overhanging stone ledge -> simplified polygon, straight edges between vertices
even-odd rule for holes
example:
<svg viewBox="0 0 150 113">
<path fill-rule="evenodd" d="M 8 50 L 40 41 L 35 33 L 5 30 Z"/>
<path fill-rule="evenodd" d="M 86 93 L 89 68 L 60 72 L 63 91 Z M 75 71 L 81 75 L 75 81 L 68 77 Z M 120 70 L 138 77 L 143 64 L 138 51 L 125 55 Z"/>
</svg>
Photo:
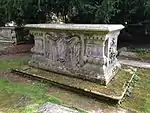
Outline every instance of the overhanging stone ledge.
<svg viewBox="0 0 150 113">
<path fill-rule="evenodd" d="M 121 30 L 125 27 L 123 25 L 117 24 L 29 24 L 24 27 L 31 28 L 36 28 L 45 29 L 43 28 L 48 29 L 52 29 L 67 30 L 77 30 L 92 31 L 107 31 L 109 32 L 114 31 Z"/>
</svg>

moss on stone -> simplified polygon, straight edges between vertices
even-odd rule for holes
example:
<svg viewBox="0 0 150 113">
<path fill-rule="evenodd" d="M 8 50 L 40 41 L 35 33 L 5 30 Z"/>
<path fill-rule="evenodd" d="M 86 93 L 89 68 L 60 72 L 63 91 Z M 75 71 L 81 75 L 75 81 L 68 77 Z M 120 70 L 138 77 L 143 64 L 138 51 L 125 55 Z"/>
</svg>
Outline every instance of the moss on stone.
<svg viewBox="0 0 150 113">
<path fill-rule="evenodd" d="M 125 70 L 120 70 L 113 80 L 106 86 L 91 82 L 80 79 L 70 77 L 54 73 L 34 68 L 31 68 L 25 71 L 24 72 L 30 75 L 31 75 L 42 78 L 49 80 L 53 82 L 61 84 L 78 89 L 93 93 L 97 95 L 102 95 L 113 99 L 120 100 L 122 97 L 124 93 L 127 86 L 126 86 L 128 82 L 129 82 L 133 75 L 129 73 L 124 71 Z M 22 70 L 28 67 L 25 66 L 25 68 L 24 67 L 20 67 L 19 69 L 16 70 Z"/>
</svg>

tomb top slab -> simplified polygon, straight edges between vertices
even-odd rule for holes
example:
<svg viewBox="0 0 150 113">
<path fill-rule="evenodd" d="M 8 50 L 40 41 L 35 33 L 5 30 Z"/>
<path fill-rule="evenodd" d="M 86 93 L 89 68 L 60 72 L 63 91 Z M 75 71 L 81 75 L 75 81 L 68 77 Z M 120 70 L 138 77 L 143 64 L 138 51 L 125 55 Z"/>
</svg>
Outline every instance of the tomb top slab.
<svg viewBox="0 0 150 113">
<path fill-rule="evenodd" d="M 25 27 L 30 28 L 39 28 L 52 29 L 69 30 L 67 29 L 72 30 L 79 30 L 94 31 L 110 31 L 108 32 L 112 31 L 115 31 L 120 30 L 124 28 L 124 26 L 119 24 L 118 25 L 116 24 L 28 24 L 30 25 L 26 25 Z"/>
<path fill-rule="evenodd" d="M 9 26 L 11 27 L 0 27 L 0 29 L 15 29 L 17 27 L 13 26 Z"/>
</svg>

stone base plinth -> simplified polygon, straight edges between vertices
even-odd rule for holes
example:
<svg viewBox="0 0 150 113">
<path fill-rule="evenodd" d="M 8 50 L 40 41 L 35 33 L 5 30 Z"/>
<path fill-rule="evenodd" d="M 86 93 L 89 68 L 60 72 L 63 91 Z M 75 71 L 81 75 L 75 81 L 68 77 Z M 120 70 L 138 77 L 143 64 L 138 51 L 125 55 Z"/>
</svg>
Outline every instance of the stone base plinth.
<svg viewBox="0 0 150 113">
<path fill-rule="evenodd" d="M 41 81 L 45 81 L 64 88 L 69 89 L 76 92 L 85 94 L 89 96 L 90 95 L 100 99 L 111 100 L 119 103 L 124 96 L 132 81 L 134 77 L 135 73 L 132 69 L 127 69 L 129 70 L 123 69 L 122 69 L 118 72 L 113 80 L 106 86 L 91 82 L 76 78 L 69 76 L 65 76 L 61 74 L 51 73 L 53 72 L 46 71 L 39 69 L 34 68 L 27 66 L 21 66 L 23 67 L 18 67 L 13 69 L 13 72 L 17 73 L 17 75 L 21 75 L 32 78 L 33 79 L 37 79 Z"/>
</svg>

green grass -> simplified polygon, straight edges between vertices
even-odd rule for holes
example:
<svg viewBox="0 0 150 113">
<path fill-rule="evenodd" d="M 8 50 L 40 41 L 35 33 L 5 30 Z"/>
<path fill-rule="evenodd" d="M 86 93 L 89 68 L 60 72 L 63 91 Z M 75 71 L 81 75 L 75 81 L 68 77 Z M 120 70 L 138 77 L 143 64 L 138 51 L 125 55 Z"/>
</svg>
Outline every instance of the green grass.
<svg viewBox="0 0 150 113">
<path fill-rule="evenodd" d="M 135 49 L 131 49 L 131 51 L 136 53 L 137 55 L 138 60 L 139 59 L 148 60 L 150 59 L 150 51 L 148 49 L 136 48 L 137 49 L 133 48 Z"/>
<path fill-rule="evenodd" d="M 38 83 L 32 85 L 28 85 L 18 84 L 5 80 L 0 80 L 0 111 L 2 108 L 2 112 L 4 109 L 6 113 L 8 113 L 6 112 L 10 113 L 14 111 L 14 113 L 34 113 L 35 111 L 38 107 L 46 102 L 50 102 L 58 104 L 62 104 L 62 102 L 57 98 L 47 94 L 46 91 L 46 90 L 48 87 L 49 86 L 44 84 Z M 7 112 L 6 111 L 7 109 Z"/>
<path fill-rule="evenodd" d="M 58 104 L 62 104 L 61 100 L 60 100 L 57 98 L 48 94 L 47 93 L 47 88 L 51 86 L 49 85 L 40 83 L 30 84 L 24 84 L 11 82 L 8 77 L 8 80 L 0 79 L 0 111 L 7 113 L 34 113 L 37 109 L 38 107 L 46 102 L 50 102 Z M 29 58 L 18 58 L 20 59 L 4 60 L 0 60 L 0 72 L 2 72 L 7 71 L 15 66 L 20 66 L 27 63 L 29 60 Z"/>
<path fill-rule="evenodd" d="M 138 52 L 140 53 L 137 52 L 137 56 L 139 59 L 150 60 L 150 53 L 142 53 Z"/>
<path fill-rule="evenodd" d="M 131 95 L 124 100 L 121 105 L 123 108 L 127 109 L 131 109 L 137 111 L 139 113 L 150 113 L 150 70 L 146 69 L 138 69 L 137 75 L 140 77 L 140 80 L 137 81 L 136 84 L 133 89 Z"/>
<path fill-rule="evenodd" d="M 49 86 L 46 84 L 37 83 L 35 84 L 29 84 L 29 85 L 14 83 L 10 81 L 6 80 L 0 80 L 0 111 L 2 111 L 6 113 L 34 113 L 37 108 L 41 105 L 46 102 L 52 102 L 58 104 L 62 104 L 62 101 L 57 98 L 46 93 L 46 90 Z M 136 82 L 136 86 L 133 89 L 131 95 L 124 100 L 121 104 L 121 107 L 127 109 L 135 110 L 139 113 L 150 113 L 150 70 L 146 69 L 138 69 L 137 75 L 141 78 Z M 15 66 L 20 66 L 27 63 L 29 60 L 29 58 L 19 58 L 21 59 L 5 60 L 0 60 L 0 72 L 2 71 L 6 71 L 9 69 L 14 67 Z M 82 109 L 81 111 L 84 113 L 84 112 Z"/>
<path fill-rule="evenodd" d="M 33 84 L 29 84 L 17 83 L 12 82 L 9 78 L 1 79 L 0 80 L 0 112 L 9 113 L 35 113 L 38 108 L 42 105 L 47 102 L 51 102 L 57 104 L 65 106 L 62 101 L 54 96 L 48 94 L 47 89 L 50 88 L 50 83 L 49 85 L 47 84 L 37 82 Z M 15 67 L 21 67 L 22 65 L 26 65 L 30 59 L 31 58 L 19 58 L 19 59 L 1 60 L 0 61 L 0 72 L 5 72 L 10 70 L 8 69 L 11 69 Z M 79 109 L 78 109 L 77 110 L 82 113 L 88 113 L 83 110 Z"/>
<path fill-rule="evenodd" d="M 27 64 L 29 60 L 29 58 L 18 58 L 20 59 L 16 59 L 4 60 L 0 60 L 0 72 L 4 71 L 8 71 L 6 70 L 13 68 L 15 66 L 19 66 L 25 64 Z"/>
</svg>

